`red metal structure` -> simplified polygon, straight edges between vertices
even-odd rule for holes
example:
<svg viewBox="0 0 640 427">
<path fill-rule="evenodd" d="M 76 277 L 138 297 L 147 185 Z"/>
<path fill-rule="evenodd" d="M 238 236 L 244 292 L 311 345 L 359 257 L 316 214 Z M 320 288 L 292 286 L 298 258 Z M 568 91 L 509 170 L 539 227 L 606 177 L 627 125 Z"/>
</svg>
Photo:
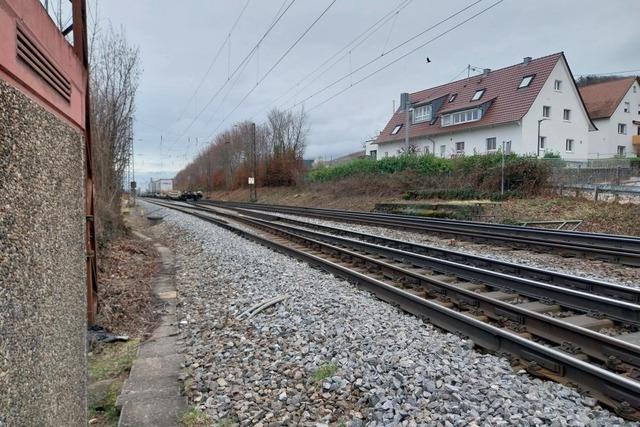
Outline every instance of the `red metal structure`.
<svg viewBox="0 0 640 427">
<path fill-rule="evenodd" d="M 96 253 L 94 219 L 94 188 L 91 151 L 88 55 L 86 17 L 86 0 L 72 0 L 73 22 L 71 27 L 74 43 L 70 44 L 53 22 L 44 8 L 37 0 L 0 0 L 0 78 L 23 92 L 40 105 L 83 134 L 85 142 L 85 213 L 86 217 L 85 236 L 87 287 L 87 307 L 88 323 L 93 325 L 97 311 L 97 286 Z"/>
</svg>

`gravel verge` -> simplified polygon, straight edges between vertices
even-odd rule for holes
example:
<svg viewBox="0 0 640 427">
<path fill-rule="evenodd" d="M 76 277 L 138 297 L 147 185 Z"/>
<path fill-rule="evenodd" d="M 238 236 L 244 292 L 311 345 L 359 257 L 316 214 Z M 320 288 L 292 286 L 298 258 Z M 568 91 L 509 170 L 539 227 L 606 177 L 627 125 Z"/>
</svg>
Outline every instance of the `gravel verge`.
<svg viewBox="0 0 640 427">
<path fill-rule="evenodd" d="M 220 423 L 248 425 L 371 425 L 436 425 L 451 426 L 474 425 L 630 425 L 571 388 L 514 372 L 506 359 L 476 351 L 470 341 L 442 331 L 377 299 L 344 281 L 239 237 L 223 229 L 178 212 L 165 210 L 165 222 L 155 227 L 155 233 L 171 243 L 176 254 L 176 270 L 181 335 L 185 346 L 185 390 L 190 400 Z M 288 299 L 247 320 L 238 320 L 237 316 L 255 303 L 280 295 L 287 295 Z"/>
<path fill-rule="evenodd" d="M 530 266 L 563 273 L 576 275 L 630 287 L 640 288 L 640 269 L 613 263 L 590 259 L 562 257 L 558 255 L 515 249 L 503 246 L 482 244 L 451 238 L 443 238 L 432 234 L 395 230 L 388 228 L 336 222 L 307 217 L 277 213 L 278 216 L 347 230 L 361 232 L 404 241 L 457 251 L 498 260 Z"/>
</svg>

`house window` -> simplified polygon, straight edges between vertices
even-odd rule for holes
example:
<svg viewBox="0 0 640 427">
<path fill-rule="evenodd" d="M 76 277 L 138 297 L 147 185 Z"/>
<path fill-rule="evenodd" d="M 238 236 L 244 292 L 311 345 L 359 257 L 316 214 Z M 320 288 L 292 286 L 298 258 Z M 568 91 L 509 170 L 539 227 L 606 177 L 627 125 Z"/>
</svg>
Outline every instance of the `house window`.
<svg viewBox="0 0 640 427">
<path fill-rule="evenodd" d="M 476 101 L 480 99 L 484 94 L 486 90 L 487 89 L 478 89 L 480 90 L 476 90 L 476 91 L 471 99 L 471 101 Z"/>
<path fill-rule="evenodd" d="M 566 139 L 566 143 L 565 146 L 566 152 L 573 152 L 574 139 Z"/>
<path fill-rule="evenodd" d="M 486 138 L 486 150 L 489 151 L 495 151 L 497 147 L 496 144 L 496 137 Z"/>
<path fill-rule="evenodd" d="M 528 87 L 531 83 L 535 75 L 530 75 L 523 77 L 518 87 L 519 88 L 523 88 Z"/>
<path fill-rule="evenodd" d="M 562 81 L 560 80 L 555 80 L 554 83 L 554 90 L 559 91 L 561 91 L 562 85 Z"/>
<path fill-rule="evenodd" d="M 449 99 L 449 101 L 450 103 L 454 101 L 455 101 L 456 97 L 457 97 L 457 93 L 455 93 L 451 95 Z"/>
<path fill-rule="evenodd" d="M 563 113 L 563 117 L 564 121 L 570 121 L 571 114 L 571 110 L 569 109 L 564 109 Z"/>
<path fill-rule="evenodd" d="M 480 108 L 474 108 L 476 109 L 466 110 L 449 114 L 442 115 L 441 120 L 441 126 L 445 127 L 458 124 L 480 120 L 482 116 L 482 112 Z"/>
<path fill-rule="evenodd" d="M 629 113 L 630 111 L 630 103 L 628 102 L 624 102 L 624 111 L 625 113 Z"/>
<path fill-rule="evenodd" d="M 626 124 L 622 123 L 619 123 L 618 126 L 618 133 L 621 134 L 625 134 L 625 136 L 627 132 L 627 128 Z"/>
<path fill-rule="evenodd" d="M 430 104 L 415 108 L 413 111 L 413 123 L 417 123 L 426 121 L 431 120 L 432 112 L 432 108 L 431 104 Z"/>
<path fill-rule="evenodd" d="M 391 135 L 395 135 L 399 132 L 403 125 L 401 124 L 399 124 L 395 126 L 391 133 Z"/>
<path fill-rule="evenodd" d="M 633 93 L 636 93 L 637 92 L 637 88 L 634 84 L 633 89 Z"/>
<path fill-rule="evenodd" d="M 548 118 L 550 117 L 551 106 L 543 106 L 543 117 Z"/>
<path fill-rule="evenodd" d="M 446 153 L 446 145 L 441 145 L 440 148 L 440 155 L 441 157 L 445 157 Z"/>
<path fill-rule="evenodd" d="M 456 153 L 459 154 L 464 154 L 464 142 L 456 142 L 455 145 Z"/>
<path fill-rule="evenodd" d="M 617 155 L 620 156 L 625 156 L 626 154 L 626 147 L 624 146 L 619 145 L 618 147 L 617 145 Z"/>
<path fill-rule="evenodd" d="M 540 149 L 543 150 L 546 148 L 546 136 L 540 136 Z"/>
<path fill-rule="evenodd" d="M 377 157 L 377 150 L 371 150 L 369 154 L 371 158 L 376 159 Z"/>
</svg>

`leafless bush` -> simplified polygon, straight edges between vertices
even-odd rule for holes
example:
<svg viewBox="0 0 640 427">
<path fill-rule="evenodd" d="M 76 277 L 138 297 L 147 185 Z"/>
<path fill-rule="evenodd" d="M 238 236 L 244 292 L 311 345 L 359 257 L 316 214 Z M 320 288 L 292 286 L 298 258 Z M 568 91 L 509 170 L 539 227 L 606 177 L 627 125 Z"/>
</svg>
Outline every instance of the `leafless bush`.
<svg viewBox="0 0 640 427">
<path fill-rule="evenodd" d="M 251 122 L 240 122 L 229 129 L 217 135 L 211 143 L 188 165 L 175 176 L 176 187 L 180 189 L 225 190 L 233 189 L 246 185 L 248 177 L 253 175 L 253 132 Z M 256 176 L 258 185 L 263 186 L 293 185 L 299 181 L 304 171 L 303 156 L 308 130 L 306 113 L 302 110 L 296 113 L 274 109 L 269 112 L 266 123 L 256 126 Z"/>
</svg>

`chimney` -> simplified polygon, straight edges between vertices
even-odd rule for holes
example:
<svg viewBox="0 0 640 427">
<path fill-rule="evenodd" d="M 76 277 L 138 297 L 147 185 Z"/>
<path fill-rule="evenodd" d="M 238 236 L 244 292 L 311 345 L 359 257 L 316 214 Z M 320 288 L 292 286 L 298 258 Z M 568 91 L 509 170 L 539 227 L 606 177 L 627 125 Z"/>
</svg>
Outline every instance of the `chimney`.
<svg viewBox="0 0 640 427">
<path fill-rule="evenodd" d="M 523 58 L 523 63 L 524 65 L 528 65 L 531 62 L 532 58 L 528 56 Z"/>
<path fill-rule="evenodd" d="M 400 98 L 400 108 L 403 110 L 407 110 L 409 107 L 409 94 L 407 93 L 401 93 Z"/>
<path fill-rule="evenodd" d="M 491 69 L 487 68 L 484 68 L 483 71 L 482 76 L 485 77 L 491 72 Z"/>
</svg>

